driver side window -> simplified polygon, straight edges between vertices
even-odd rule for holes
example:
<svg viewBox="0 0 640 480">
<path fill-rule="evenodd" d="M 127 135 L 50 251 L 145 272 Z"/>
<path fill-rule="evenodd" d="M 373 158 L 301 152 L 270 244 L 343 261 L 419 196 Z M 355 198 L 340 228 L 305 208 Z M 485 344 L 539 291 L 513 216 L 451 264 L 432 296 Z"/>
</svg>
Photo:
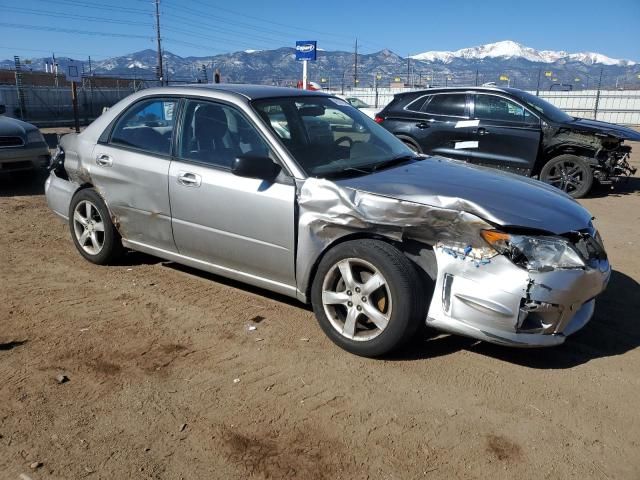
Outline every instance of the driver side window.
<svg viewBox="0 0 640 480">
<path fill-rule="evenodd" d="M 254 127 L 242 114 L 233 108 L 226 105 L 207 101 L 189 100 L 186 105 L 183 125 L 178 156 L 183 159 L 199 162 L 226 168 L 230 168 L 234 159 L 239 156 L 250 155 L 275 158 L 271 153 L 270 149 Z"/>
</svg>

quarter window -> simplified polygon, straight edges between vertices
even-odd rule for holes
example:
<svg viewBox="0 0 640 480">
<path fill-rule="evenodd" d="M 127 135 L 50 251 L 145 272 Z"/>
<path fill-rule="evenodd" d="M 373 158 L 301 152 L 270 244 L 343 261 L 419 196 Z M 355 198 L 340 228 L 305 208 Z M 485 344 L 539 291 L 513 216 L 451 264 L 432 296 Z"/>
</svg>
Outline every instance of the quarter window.
<svg viewBox="0 0 640 480">
<path fill-rule="evenodd" d="M 172 99 L 151 99 L 136 103 L 120 118 L 113 131 L 110 142 L 116 145 L 120 145 L 142 150 L 150 153 L 166 155 L 170 154 L 175 121 L 174 113 L 178 102 Z"/>
<path fill-rule="evenodd" d="M 234 159 L 239 156 L 246 155 L 275 158 L 266 143 L 245 117 L 233 108 L 212 102 L 194 101 L 187 102 L 185 110 L 184 123 L 179 154 L 181 158 L 223 167 L 230 168 Z"/>
<path fill-rule="evenodd" d="M 475 95 L 475 118 L 487 120 L 526 124 L 532 124 L 537 123 L 536 117 L 523 107 L 507 99 L 493 95 Z"/>
<path fill-rule="evenodd" d="M 440 95 L 434 95 L 423 105 L 422 110 L 427 113 L 435 115 L 448 116 L 463 117 L 465 116 L 466 94 L 442 94 Z"/>
</svg>

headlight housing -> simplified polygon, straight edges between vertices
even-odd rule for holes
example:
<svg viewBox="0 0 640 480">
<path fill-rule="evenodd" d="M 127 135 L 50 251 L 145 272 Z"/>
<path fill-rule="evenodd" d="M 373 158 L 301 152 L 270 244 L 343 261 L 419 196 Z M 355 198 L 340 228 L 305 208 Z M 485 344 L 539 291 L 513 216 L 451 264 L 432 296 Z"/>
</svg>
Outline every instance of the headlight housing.
<svg viewBox="0 0 640 480">
<path fill-rule="evenodd" d="M 481 234 L 485 241 L 498 252 L 506 256 L 515 264 L 528 270 L 541 271 L 550 271 L 556 269 L 573 269 L 584 268 L 586 265 L 584 260 L 569 241 L 560 237 L 548 236 L 536 236 L 508 234 L 497 230 L 483 230 Z"/>
<path fill-rule="evenodd" d="M 42 134 L 39 130 L 32 130 L 27 133 L 27 143 L 43 143 L 45 142 L 44 138 Z"/>
</svg>

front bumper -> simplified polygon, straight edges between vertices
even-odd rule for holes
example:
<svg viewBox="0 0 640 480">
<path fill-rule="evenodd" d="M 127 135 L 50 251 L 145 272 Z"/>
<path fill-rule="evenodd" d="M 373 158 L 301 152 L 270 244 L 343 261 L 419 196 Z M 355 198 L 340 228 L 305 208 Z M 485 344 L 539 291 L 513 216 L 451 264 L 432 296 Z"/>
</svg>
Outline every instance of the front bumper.
<svg viewBox="0 0 640 480">
<path fill-rule="evenodd" d="M 612 270 L 607 260 L 600 260 L 596 268 L 558 270 L 547 272 L 530 272 L 516 266 L 504 256 L 498 255 L 482 262 L 462 255 L 457 255 L 450 249 L 437 247 L 435 251 L 438 267 L 438 274 L 434 293 L 426 322 L 431 327 L 493 343 L 518 347 L 530 347 L 551 346 L 562 344 L 568 336 L 585 326 L 593 315 L 596 296 L 606 288 Z"/>
<path fill-rule="evenodd" d="M 44 143 L 39 144 L 27 145 L 22 147 L 8 148 L 0 148 L 0 173 L 38 169 L 48 167 L 50 159 L 50 154 L 48 146 Z"/>
</svg>

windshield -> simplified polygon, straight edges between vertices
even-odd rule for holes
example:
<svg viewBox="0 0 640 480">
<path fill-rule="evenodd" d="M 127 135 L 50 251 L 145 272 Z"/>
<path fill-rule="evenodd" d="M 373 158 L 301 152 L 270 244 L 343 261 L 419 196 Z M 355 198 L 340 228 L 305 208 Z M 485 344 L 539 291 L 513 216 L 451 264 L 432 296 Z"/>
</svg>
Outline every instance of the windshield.
<svg viewBox="0 0 640 480">
<path fill-rule="evenodd" d="M 410 160 L 417 156 L 392 134 L 343 100 L 333 97 L 308 97 L 296 96 L 253 101 L 252 105 L 264 121 L 280 139 L 308 176 L 323 177 L 334 177 L 344 175 L 362 175 L 396 163 L 403 159 Z"/>
<path fill-rule="evenodd" d="M 569 115 L 550 103 L 538 97 L 526 92 L 519 92 L 518 96 L 523 101 L 531 108 L 541 113 L 545 116 L 553 121 L 560 122 L 565 122 L 572 121 L 573 117 Z"/>
</svg>

